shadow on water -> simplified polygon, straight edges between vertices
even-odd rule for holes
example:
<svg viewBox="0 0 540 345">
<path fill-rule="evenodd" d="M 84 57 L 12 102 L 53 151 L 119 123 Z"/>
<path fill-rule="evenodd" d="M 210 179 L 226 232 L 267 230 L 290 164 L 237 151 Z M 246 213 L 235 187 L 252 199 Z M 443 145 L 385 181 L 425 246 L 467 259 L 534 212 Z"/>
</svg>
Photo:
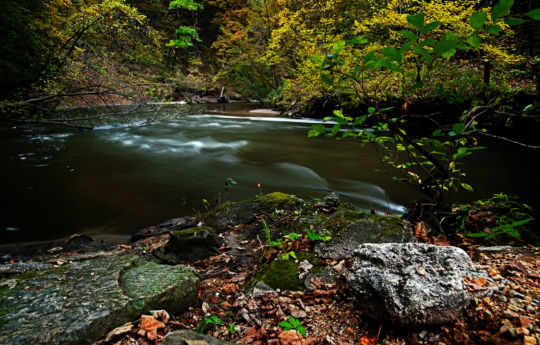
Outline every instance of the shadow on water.
<svg viewBox="0 0 540 345">
<path fill-rule="evenodd" d="M 140 228 L 171 218 L 203 211 L 202 198 L 210 202 L 253 198 L 259 191 L 257 184 L 261 184 L 263 192 L 282 191 L 304 197 L 321 197 L 332 191 L 338 192 L 342 198 L 363 209 L 374 209 L 381 212 L 403 213 L 410 200 L 416 197 L 408 187 L 396 184 L 384 175 L 373 171 L 380 167 L 375 151 L 369 147 L 362 148 L 356 142 L 343 142 L 322 138 L 308 139 L 305 135 L 315 120 L 275 118 L 263 113 L 250 113 L 257 105 L 210 105 L 192 115 L 175 115 L 144 126 L 102 126 L 93 131 L 69 132 L 35 128 L 31 129 L 1 128 L 2 174 L 2 214 L 0 219 L 3 243 L 54 239 L 74 233 L 100 233 L 129 234 Z M 519 195 L 527 202 L 538 205 L 537 188 L 531 188 L 531 183 L 536 183 L 533 164 L 526 154 L 498 144 L 488 143 L 489 149 L 476 155 L 468 163 L 472 183 L 478 190 L 467 197 L 472 199 L 502 192 Z M 229 176 L 239 183 L 228 192 L 224 192 L 224 183 Z"/>
</svg>

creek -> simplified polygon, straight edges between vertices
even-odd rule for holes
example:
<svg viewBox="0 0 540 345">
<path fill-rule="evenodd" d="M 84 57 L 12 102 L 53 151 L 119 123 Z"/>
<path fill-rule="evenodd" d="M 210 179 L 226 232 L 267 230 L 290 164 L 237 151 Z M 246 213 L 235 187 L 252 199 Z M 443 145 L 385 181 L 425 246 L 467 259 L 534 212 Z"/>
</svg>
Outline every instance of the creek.
<svg viewBox="0 0 540 345">
<path fill-rule="evenodd" d="M 90 131 L 76 131 L 59 128 L 0 126 L 2 208 L 0 223 L 3 243 L 49 240 L 77 233 L 127 235 L 139 229 L 171 218 L 205 211 L 204 199 L 212 206 L 218 202 L 249 199 L 261 192 L 281 191 L 304 197 L 322 197 L 335 190 L 342 199 L 362 209 L 401 214 L 416 195 L 409 187 L 392 182 L 384 173 L 375 172 L 381 165 L 373 147 L 362 147 L 356 142 L 319 138 L 307 139 L 307 130 L 320 120 L 276 118 L 264 113 L 249 112 L 257 106 L 250 104 L 230 104 L 226 105 L 207 105 L 195 112 L 183 112 L 143 126 L 125 125 L 105 125 Z M 470 200 L 501 192 L 519 195 L 524 202 L 538 206 L 537 188 L 530 187 L 536 180 L 535 162 L 526 153 L 509 146 L 489 142 L 483 144 L 489 148 L 476 154 L 466 162 L 470 177 L 467 181 L 476 188 L 474 193 L 463 194 L 463 198 Z M 224 190 L 227 178 L 233 178 L 238 184 Z"/>
</svg>

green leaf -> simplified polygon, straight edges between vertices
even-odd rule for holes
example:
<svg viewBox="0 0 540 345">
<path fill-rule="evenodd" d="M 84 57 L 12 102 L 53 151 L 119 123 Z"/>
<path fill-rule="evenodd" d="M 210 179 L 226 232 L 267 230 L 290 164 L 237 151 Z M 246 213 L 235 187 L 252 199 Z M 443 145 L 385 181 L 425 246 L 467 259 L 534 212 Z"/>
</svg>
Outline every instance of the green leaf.
<svg viewBox="0 0 540 345">
<path fill-rule="evenodd" d="M 491 25 L 486 28 L 486 31 L 490 34 L 494 35 L 498 35 L 500 32 L 501 31 L 501 27 L 499 25 L 493 24 L 495 25 Z"/>
<path fill-rule="evenodd" d="M 465 125 L 462 123 L 456 123 L 452 125 L 452 130 L 455 134 L 459 135 L 459 134 L 463 133 L 464 129 L 465 129 Z"/>
<path fill-rule="evenodd" d="M 422 41 L 419 44 L 419 46 L 430 46 L 436 43 L 437 41 L 434 39 L 426 39 Z"/>
<path fill-rule="evenodd" d="M 437 44 L 434 50 L 434 53 L 438 55 L 443 57 L 447 57 L 447 53 L 453 51 L 454 51 L 455 54 L 455 49 L 456 49 L 459 42 L 459 40 L 455 37 L 451 36 L 447 36 L 447 37 L 442 38 Z"/>
<path fill-rule="evenodd" d="M 464 183 L 461 183 L 461 185 L 465 190 L 470 191 L 472 192 L 473 190 L 472 186 L 468 184 Z"/>
<path fill-rule="evenodd" d="M 376 52 L 377 51 L 370 51 L 370 52 L 366 54 L 363 58 L 363 63 L 366 64 L 369 62 L 375 61 L 374 60 Z"/>
<path fill-rule="evenodd" d="M 419 29 L 422 29 L 424 22 L 425 17 L 423 13 L 417 13 L 419 14 L 412 15 L 408 15 L 407 18 L 408 23 L 415 27 Z"/>
<path fill-rule="evenodd" d="M 335 42 L 333 45 L 333 51 L 335 54 L 339 54 L 345 45 L 347 43 L 343 40 L 342 40 Z"/>
<path fill-rule="evenodd" d="M 412 41 L 414 41 L 418 40 L 418 36 L 411 31 L 409 30 L 401 30 L 397 32 L 406 38 Z"/>
<path fill-rule="evenodd" d="M 374 114 L 376 110 L 376 108 L 372 107 L 368 107 L 368 109 L 367 109 L 369 114 Z"/>
<path fill-rule="evenodd" d="M 535 9 L 526 13 L 525 12 L 525 16 L 527 16 L 536 21 L 540 21 L 540 8 L 536 8 L 538 9 Z"/>
<path fill-rule="evenodd" d="M 494 22 L 508 13 L 512 7 L 514 3 L 514 0 L 501 0 L 492 8 L 491 13 L 491 18 L 493 22 Z"/>
<path fill-rule="evenodd" d="M 482 11 L 478 11 L 478 12 L 473 13 L 470 18 L 470 25 L 473 29 L 477 31 L 481 29 L 484 25 L 487 19 L 487 13 Z"/>
<path fill-rule="evenodd" d="M 423 33 L 427 33 L 439 27 L 442 23 L 439 21 L 434 21 L 424 26 L 421 31 Z"/>
<path fill-rule="evenodd" d="M 312 131 L 311 129 L 308 133 L 308 136 L 309 138 L 318 136 L 326 132 L 326 128 L 321 124 L 315 124 L 313 125 L 312 126 Z"/>
<path fill-rule="evenodd" d="M 437 129 L 431 133 L 433 134 L 431 135 L 436 136 L 442 136 L 443 134 L 441 129 Z"/>
<path fill-rule="evenodd" d="M 505 23 L 510 26 L 515 26 L 520 25 L 526 22 L 526 21 L 521 19 L 509 17 L 505 19 Z"/>
<path fill-rule="evenodd" d="M 456 49 L 451 49 L 449 50 L 448 50 L 442 53 L 441 56 L 442 57 L 446 59 L 449 59 L 456 54 Z"/>
<path fill-rule="evenodd" d="M 482 42 L 482 40 L 479 35 L 475 34 L 467 39 L 466 41 L 470 46 L 474 48 L 478 48 Z"/>
<path fill-rule="evenodd" d="M 335 124 L 332 128 L 331 133 L 330 131 L 329 136 L 335 136 L 339 131 L 341 127 L 341 124 L 337 123 L 339 124 Z"/>
<path fill-rule="evenodd" d="M 327 84 L 332 86 L 334 83 L 332 78 L 329 74 L 325 73 L 321 73 L 320 76 L 322 81 Z"/>
<path fill-rule="evenodd" d="M 344 116 L 342 112 L 342 111 L 343 110 L 337 109 L 333 111 L 333 114 L 337 117 L 338 117 L 342 119 L 344 118 Z"/>
<path fill-rule="evenodd" d="M 353 123 L 354 126 L 356 126 L 360 124 L 364 123 L 367 118 L 367 115 L 363 115 L 358 117 L 357 117 Z"/>
<path fill-rule="evenodd" d="M 402 57 L 401 52 L 397 49 L 393 47 L 384 47 L 382 50 L 384 56 L 385 56 L 392 60 L 400 63 L 402 61 Z"/>
<path fill-rule="evenodd" d="M 301 322 L 298 320 L 291 316 L 289 316 L 289 321 L 291 325 L 295 328 L 298 328 L 296 327 L 301 326 Z"/>
</svg>

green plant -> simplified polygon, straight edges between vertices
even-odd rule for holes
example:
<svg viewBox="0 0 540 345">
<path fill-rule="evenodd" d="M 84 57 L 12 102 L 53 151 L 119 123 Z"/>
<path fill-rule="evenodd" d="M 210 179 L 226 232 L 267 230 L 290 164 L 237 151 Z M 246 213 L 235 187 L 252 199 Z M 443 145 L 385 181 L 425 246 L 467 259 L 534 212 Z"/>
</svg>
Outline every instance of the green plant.
<svg viewBox="0 0 540 345">
<path fill-rule="evenodd" d="M 314 241 L 321 241 L 326 242 L 330 240 L 331 240 L 331 238 L 330 236 L 326 236 L 317 233 L 308 228 L 306 228 L 306 233 L 309 240 Z"/>
<path fill-rule="evenodd" d="M 288 251 L 290 252 L 283 253 L 280 257 L 281 260 L 289 260 L 290 258 L 297 259 L 296 253 L 293 251 Z"/>
<path fill-rule="evenodd" d="M 280 326 L 286 331 L 291 330 L 295 330 L 300 334 L 305 337 L 306 335 L 306 331 L 304 327 L 302 326 L 300 321 L 291 316 L 290 315 L 287 323 L 287 321 L 283 321 L 279 323 L 279 327 Z"/>
<path fill-rule="evenodd" d="M 233 333 L 239 332 L 239 331 L 234 324 L 230 324 L 228 329 L 227 329 L 230 334 L 235 334 Z"/>
<path fill-rule="evenodd" d="M 441 212 L 444 217 L 440 220 L 441 226 L 449 232 L 454 231 L 466 234 L 467 237 L 485 240 L 490 240 L 502 235 L 507 235 L 518 240 L 522 240 L 522 234 L 531 231 L 526 225 L 534 220 L 532 207 L 517 201 L 517 197 L 502 193 L 495 194 L 490 198 L 477 200 L 469 204 L 454 204 L 452 208 L 452 212 Z"/>
<path fill-rule="evenodd" d="M 211 329 L 219 325 L 223 325 L 223 321 L 218 317 L 219 316 L 213 315 L 209 317 L 206 317 L 198 323 L 198 327 L 196 328 L 196 332 L 202 334 L 207 332 Z"/>
</svg>

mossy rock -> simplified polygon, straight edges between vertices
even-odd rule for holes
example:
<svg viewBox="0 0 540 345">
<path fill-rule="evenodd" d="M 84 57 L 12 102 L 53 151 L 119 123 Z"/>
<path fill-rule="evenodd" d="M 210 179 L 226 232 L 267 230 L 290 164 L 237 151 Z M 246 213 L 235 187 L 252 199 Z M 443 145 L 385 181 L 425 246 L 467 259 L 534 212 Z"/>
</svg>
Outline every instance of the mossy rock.
<svg viewBox="0 0 540 345">
<path fill-rule="evenodd" d="M 157 249 L 154 253 L 157 257 L 167 262 L 176 264 L 188 261 L 196 261 L 214 255 L 218 253 L 221 242 L 216 232 L 213 228 L 206 226 L 196 227 L 179 230 L 175 230 L 171 232 L 169 242 L 164 246 Z"/>
<path fill-rule="evenodd" d="M 77 262 L 65 266 L 22 274 L 13 276 L 0 286 L 0 344 L 34 345 L 39 344 L 67 345 L 74 344 L 89 344 L 103 337 L 105 333 L 127 322 L 135 320 L 142 314 L 154 309 L 166 309 L 171 313 L 176 313 L 192 304 L 196 299 L 199 288 L 199 278 L 196 269 L 182 265 L 172 266 L 146 262 L 134 256 L 116 256 Z"/>
<path fill-rule="evenodd" d="M 220 231 L 241 224 L 249 224 L 256 220 L 256 216 L 264 212 L 271 212 L 277 209 L 292 209 L 299 203 L 297 197 L 279 192 L 274 192 L 257 198 L 252 200 L 237 202 L 226 202 L 214 208 L 204 216 L 204 223 Z"/>
<path fill-rule="evenodd" d="M 257 275 L 252 280 L 248 286 L 252 286 L 259 282 L 263 282 L 274 289 L 301 291 L 305 289 L 304 281 L 299 279 L 299 263 L 306 259 L 308 261 L 314 266 L 311 270 L 310 274 L 315 274 L 321 271 L 326 266 L 325 262 L 319 259 L 312 253 L 301 251 L 295 252 L 297 260 L 290 258 L 285 260 L 278 258 L 267 264 L 263 265 Z"/>
<path fill-rule="evenodd" d="M 406 221 L 398 217 L 379 215 L 374 215 L 360 212 L 349 207 L 343 207 L 330 216 L 327 220 L 316 227 L 316 231 L 332 237 L 332 240 L 326 243 L 321 243 L 316 246 L 315 251 L 320 258 L 329 258 L 335 260 L 339 260 L 352 258 L 355 249 L 360 245 L 364 243 L 399 243 L 410 242 L 414 241 L 410 224 Z"/>
</svg>

